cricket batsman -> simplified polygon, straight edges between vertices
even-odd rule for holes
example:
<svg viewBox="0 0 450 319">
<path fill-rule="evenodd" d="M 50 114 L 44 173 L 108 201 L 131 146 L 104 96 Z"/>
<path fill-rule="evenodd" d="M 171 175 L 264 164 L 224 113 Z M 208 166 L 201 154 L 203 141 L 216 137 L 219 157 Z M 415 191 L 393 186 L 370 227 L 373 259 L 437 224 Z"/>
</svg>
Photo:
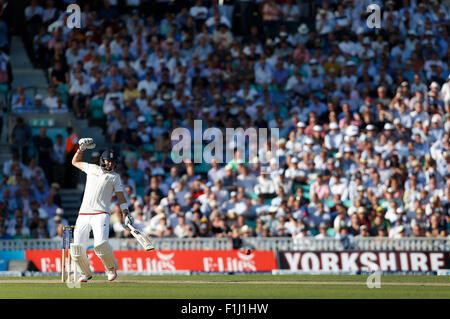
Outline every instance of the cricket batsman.
<svg viewBox="0 0 450 319">
<path fill-rule="evenodd" d="M 78 141 L 79 147 L 72 160 L 72 165 L 83 171 L 87 176 L 84 194 L 82 202 L 76 222 L 74 233 L 74 240 L 70 248 L 71 255 L 80 270 L 81 275 L 78 282 L 87 282 L 92 276 L 86 251 L 87 243 L 91 229 L 93 231 L 94 241 L 94 252 L 101 260 L 104 266 L 107 275 L 108 281 L 112 281 L 117 277 L 118 263 L 108 242 L 109 232 L 109 222 L 110 218 L 109 209 L 113 195 L 115 194 L 118 200 L 124 219 L 124 228 L 133 223 L 133 219 L 128 212 L 128 204 L 124 193 L 124 189 L 119 174 L 114 171 L 117 164 L 118 158 L 114 151 L 110 150 L 104 151 L 100 157 L 100 167 L 99 165 L 82 162 L 82 156 L 84 151 L 88 149 L 92 149 L 96 146 L 92 138 L 83 138 Z"/>
</svg>

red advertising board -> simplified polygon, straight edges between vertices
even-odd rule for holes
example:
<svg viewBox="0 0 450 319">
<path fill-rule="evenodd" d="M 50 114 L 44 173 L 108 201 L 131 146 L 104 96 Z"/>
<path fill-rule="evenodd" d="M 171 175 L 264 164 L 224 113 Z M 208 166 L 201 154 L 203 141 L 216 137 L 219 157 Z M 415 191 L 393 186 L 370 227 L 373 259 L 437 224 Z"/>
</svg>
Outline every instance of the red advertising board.
<svg viewBox="0 0 450 319">
<path fill-rule="evenodd" d="M 338 271 L 369 271 L 373 270 L 390 271 L 435 271 L 450 268 L 450 252 L 394 252 L 388 251 L 384 252 L 380 251 L 352 252 L 320 252 L 306 251 L 302 252 L 298 251 L 283 251 L 278 253 L 279 264 L 279 268 L 282 269 L 309 271 L 325 271 L 329 272 Z"/>
<path fill-rule="evenodd" d="M 135 250 L 114 251 L 115 256 L 119 263 L 121 271 L 170 271 L 183 270 L 213 272 L 245 272 L 268 271 L 277 269 L 276 259 L 273 251 L 253 251 L 248 255 L 244 252 L 239 250 L 165 250 L 148 252 Z M 25 258 L 33 262 L 41 272 L 61 272 L 61 250 L 25 250 Z M 88 256 L 91 269 L 95 272 L 104 272 L 104 267 L 101 261 L 95 254 L 93 250 L 88 250 L 87 254 Z"/>
</svg>

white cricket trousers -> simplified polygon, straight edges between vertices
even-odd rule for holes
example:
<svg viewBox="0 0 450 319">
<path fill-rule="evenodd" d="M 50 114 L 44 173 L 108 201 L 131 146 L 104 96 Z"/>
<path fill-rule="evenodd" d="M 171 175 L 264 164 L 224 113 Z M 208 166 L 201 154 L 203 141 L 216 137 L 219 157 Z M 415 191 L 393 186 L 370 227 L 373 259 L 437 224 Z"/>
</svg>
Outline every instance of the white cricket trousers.
<svg viewBox="0 0 450 319">
<path fill-rule="evenodd" d="M 107 241 L 108 241 L 109 235 L 109 227 L 110 215 L 107 213 L 94 213 L 92 214 L 79 214 L 76 223 L 74 231 L 74 244 L 82 245 L 87 250 L 87 244 L 89 237 L 91 229 L 94 237 L 94 248 Z"/>
</svg>

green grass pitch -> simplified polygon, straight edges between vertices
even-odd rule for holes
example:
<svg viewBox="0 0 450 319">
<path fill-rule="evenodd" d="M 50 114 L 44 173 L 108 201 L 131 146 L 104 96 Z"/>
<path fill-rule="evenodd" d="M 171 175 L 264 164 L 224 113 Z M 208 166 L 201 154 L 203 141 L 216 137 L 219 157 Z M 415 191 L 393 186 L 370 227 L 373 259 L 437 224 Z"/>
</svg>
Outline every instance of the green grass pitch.
<svg viewBox="0 0 450 319">
<path fill-rule="evenodd" d="M 56 277 L 0 278 L 0 299 L 7 299 L 56 299 L 60 298 L 69 299 L 83 298 L 94 299 L 110 298 L 153 299 L 256 299 L 298 299 L 317 298 L 321 299 L 360 298 L 441 298 L 450 299 L 450 277 L 438 276 L 381 276 L 381 288 L 367 288 L 366 281 L 368 276 L 336 275 L 210 275 L 185 276 L 171 275 L 169 276 L 119 276 L 115 282 L 106 282 L 106 276 L 95 276 L 93 280 L 83 284 L 78 288 L 70 288 Z"/>
</svg>

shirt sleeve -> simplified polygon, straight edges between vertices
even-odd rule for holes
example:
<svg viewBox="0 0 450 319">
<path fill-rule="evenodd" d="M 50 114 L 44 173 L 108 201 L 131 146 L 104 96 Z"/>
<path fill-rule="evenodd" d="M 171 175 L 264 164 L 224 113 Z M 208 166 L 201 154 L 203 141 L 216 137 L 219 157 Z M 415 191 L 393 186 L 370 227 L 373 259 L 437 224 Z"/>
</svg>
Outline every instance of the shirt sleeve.
<svg viewBox="0 0 450 319">
<path fill-rule="evenodd" d="M 123 192 L 124 190 L 122 182 L 120 176 L 117 175 L 114 180 L 114 192 Z"/>
<path fill-rule="evenodd" d="M 90 163 L 83 162 L 82 167 L 82 171 L 86 173 L 88 175 L 94 173 L 96 169 L 97 165 L 93 164 L 88 164 Z"/>
</svg>

